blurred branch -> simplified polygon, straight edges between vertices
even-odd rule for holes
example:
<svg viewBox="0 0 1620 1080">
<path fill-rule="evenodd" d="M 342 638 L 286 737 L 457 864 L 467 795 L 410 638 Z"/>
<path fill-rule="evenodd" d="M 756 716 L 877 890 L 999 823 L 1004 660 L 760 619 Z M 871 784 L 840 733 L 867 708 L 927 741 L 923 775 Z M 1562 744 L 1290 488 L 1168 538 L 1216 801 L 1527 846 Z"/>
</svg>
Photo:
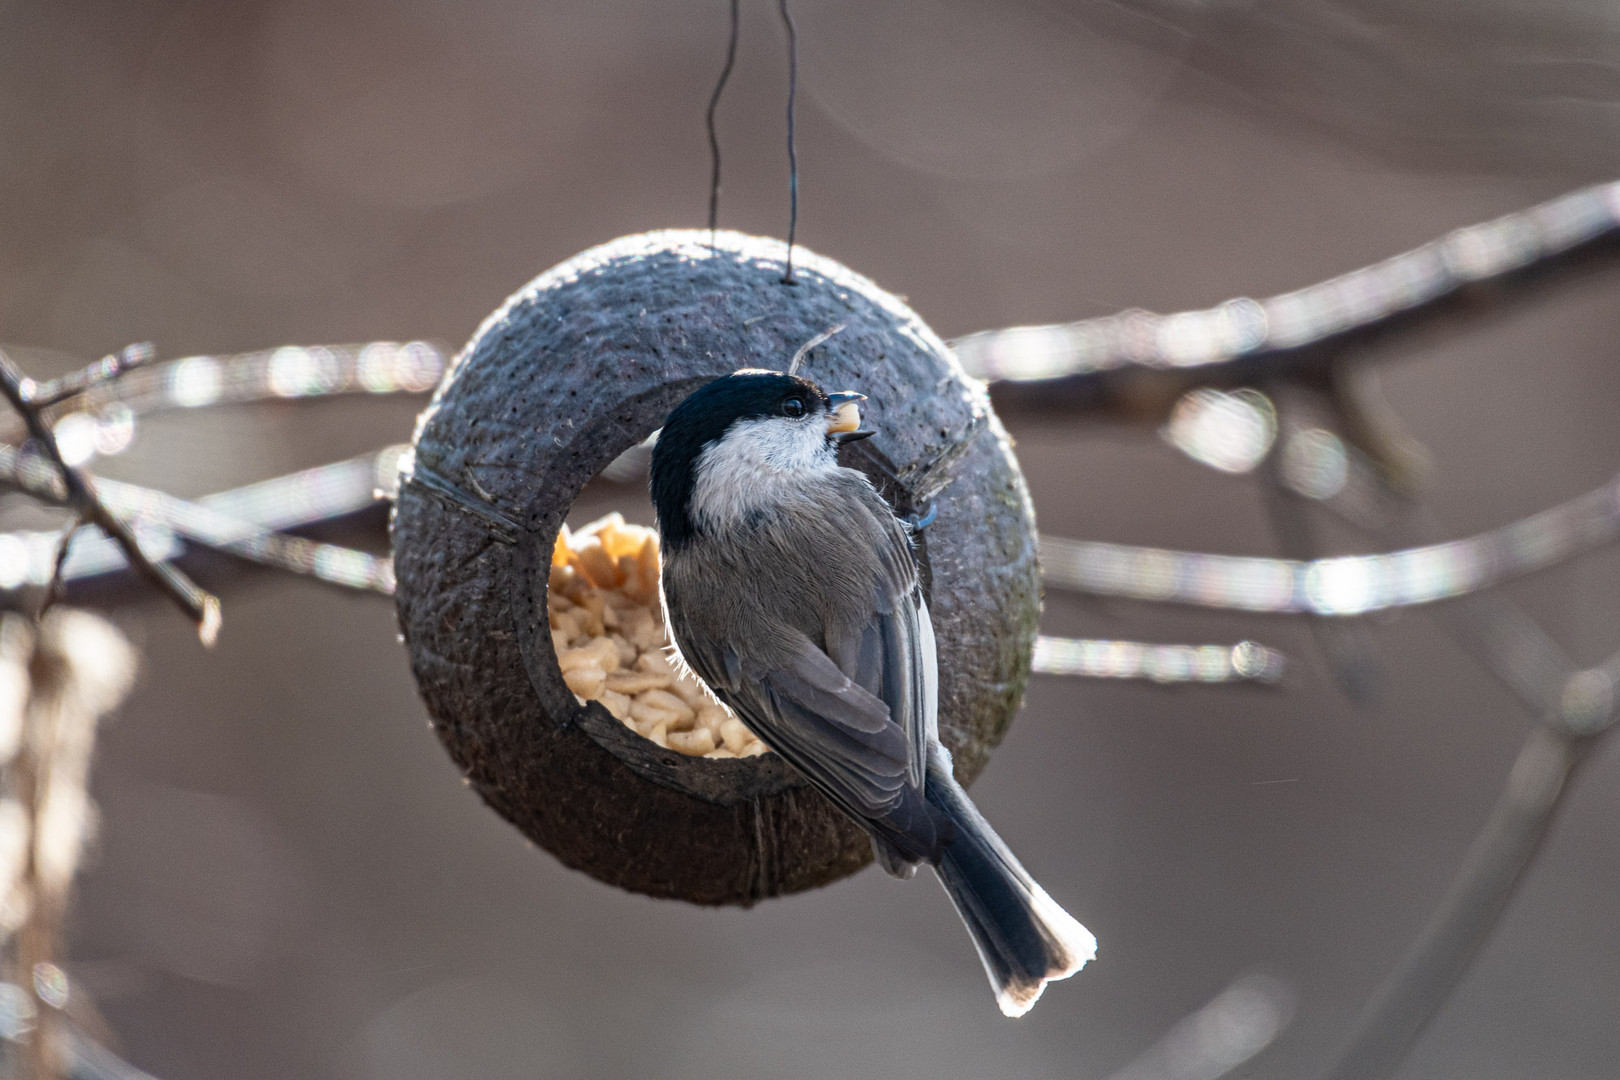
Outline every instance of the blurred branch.
<svg viewBox="0 0 1620 1080">
<path fill-rule="evenodd" d="M 75 518 L 62 532 L 51 574 L 40 606 L 35 616 L 36 621 L 43 620 L 53 606 L 62 599 L 66 585 L 65 569 L 74 540 L 84 525 L 83 518 Z"/>
<path fill-rule="evenodd" d="M 123 1060 L 92 1037 L 68 1016 L 64 1015 L 56 1029 L 55 1050 L 63 1080 L 155 1080 L 152 1076 Z M 32 992 L 14 983 L 0 981 L 0 1037 L 8 1041 L 10 1053 L 27 1052 L 37 1022 Z M 74 987 L 67 990 L 76 996 L 78 992 Z"/>
<path fill-rule="evenodd" d="M 1227 1076 L 1267 1048 L 1287 1029 L 1294 1016 L 1297 996 L 1293 987 L 1277 978 L 1257 973 L 1238 977 L 1207 1004 L 1180 1021 L 1128 1065 L 1109 1076 L 1107 1080 L 1215 1080 Z"/>
<path fill-rule="evenodd" d="M 1392 1075 L 1432 1018 L 1446 1002 L 1480 946 L 1486 941 L 1548 829 L 1574 770 L 1614 721 L 1614 690 L 1620 666 L 1619 653 L 1603 667 L 1575 673 L 1566 680 L 1563 701 L 1527 739 L 1514 764 L 1491 815 L 1448 890 L 1412 946 L 1374 994 L 1358 1018 L 1349 1041 L 1323 1075 L 1323 1080 L 1382 1080 Z"/>
<path fill-rule="evenodd" d="M 83 520 L 98 527 L 118 544 L 133 567 L 168 597 L 197 624 L 199 636 L 205 645 L 211 645 L 217 636 L 220 622 L 219 602 L 215 597 L 199 588 L 177 569 L 167 564 L 150 560 L 124 523 L 117 519 L 97 496 L 93 485 L 87 474 L 71 466 L 64 460 L 53 431 L 38 407 L 32 403 L 24 388 L 25 382 L 32 385 L 14 366 L 4 352 L 0 352 L 0 391 L 25 422 L 30 436 L 53 464 L 60 478 L 66 502 Z"/>
<path fill-rule="evenodd" d="M 1125 418 L 1159 422 L 1177 397 L 1194 386 L 1237 386 L 1258 379 L 1321 377 L 1351 347 L 1364 347 L 1385 336 L 1431 326 L 1451 315 L 1502 308 L 1579 269 L 1616 262 L 1620 244 L 1620 181 L 1582 189 L 1526 210 L 1466 228 L 1392 258 L 1306 288 L 1257 301 L 1243 296 L 1209 309 L 1162 315 L 1140 310 L 1066 324 L 1018 327 L 980 332 L 950 343 L 968 373 L 994 383 L 992 392 L 999 406 L 1063 412 L 1108 411 Z"/>
<path fill-rule="evenodd" d="M 1272 685 L 1280 681 L 1287 666 L 1283 653 L 1248 640 L 1232 645 L 1151 644 L 1120 640 L 1077 639 L 1042 635 L 1036 638 L 1031 671 L 1036 673 L 1098 678 L 1145 680 L 1161 684 L 1258 682 Z"/>
<path fill-rule="evenodd" d="M 1303 560 L 1221 555 L 1040 537 L 1042 577 L 1049 584 L 1091 594 L 1241 611 L 1345 616 L 1430 603 L 1474 593 L 1509 579 L 1547 568 L 1620 538 L 1620 480 L 1620 475 L 1604 486 L 1518 522 L 1464 539 L 1370 555 Z"/>
<path fill-rule="evenodd" d="M 155 1080 L 153 1076 L 128 1063 L 82 1032 L 75 1029 L 68 1033 L 67 1049 L 64 1055 L 67 1065 L 68 1080 Z"/>
<path fill-rule="evenodd" d="M 70 1002 L 67 981 L 57 964 L 60 934 L 68 898 L 94 812 L 87 789 L 98 719 L 119 704 L 132 682 L 135 663 L 132 649 L 109 623 L 81 611 L 57 611 L 42 620 L 30 620 L 13 613 L 0 616 L 0 679 L 5 685 L 4 741 L 0 741 L 0 852 L 0 942 L 7 944 L 15 982 L 27 995 L 9 999 L 7 1030 L 25 1033 L 23 1057 L 30 1080 L 52 1080 L 64 1074 L 64 1011 Z"/>
<path fill-rule="evenodd" d="M 1615 688 L 1620 679 L 1620 652 L 1601 667 L 1576 672 L 1561 649 L 1535 622 L 1498 594 L 1463 595 L 1435 609 L 1443 624 L 1484 667 L 1518 695 L 1544 722 L 1526 739 L 1493 810 L 1448 889 L 1416 939 L 1362 1011 L 1344 1048 L 1324 1075 L 1324 1080 L 1383 1080 L 1393 1074 L 1431 1020 L 1444 1005 L 1496 925 L 1546 833 L 1575 768 L 1615 718 Z M 1421 509 L 1411 483 L 1412 471 L 1399 466 L 1414 443 L 1391 410 L 1372 410 L 1358 386 L 1340 379 L 1319 390 L 1353 452 L 1369 457 L 1380 502 L 1396 505 L 1403 540 L 1414 540 Z M 1286 472 L 1275 458 L 1267 477 L 1277 497 L 1290 497 L 1284 529 L 1305 530 L 1307 501 L 1300 492 L 1288 491 Z M 1393 528 L 1375 526 L 1368 516 L 1324 487 L 1318 500 L 1387 539 Z M 1549 534 L 1515 527 L 1503 531 L 1532 549 Z M 1555 511 L 1530 520 L 1547 520 Z"/>
<path fill-rule="evenodd" d="M 0 441 L 36 436 L 65 405 L 74 413 L 121 416 L 123 423 L 154 412 L 354 394 L 424 393 L 437 384 L 446 364 L 444 350 L 428 342 L 375 341 L 357 345 L 291 346 L 226 356 L 192 356 L 152 365 L 148 347 L 136 346 L 44 385 L 17 377 L 18 388 L 34 415 L 0 423 Z M 400 447 L 389 447 L 375 454 L 285 476 L 195 500 L 185 500 L 154 489 L 107 480 L 97 481 L 93 489 L 106 509 L 131 525 L 147 562 L 161 574 L 179 574 L 169 561 L 195 548 L 348 588 L 392 593 L 391 560 L 339 545 L 288 535 L 282 530 L 317 525 L 377 505 L 377 491 L 392 488 Z M 41 533 L 0 534 L 0 563 L 21 561 L 21 565 L 0 566 L 0 588 L 42 584 L 52 596 L 60 583 L 113 573 L 132 564 L 122 537 L 91 515 L 80 516 L 101 530 L 77 537 L 68 556 L 55 533 L 49 537 L 53 572 L 47 573 Z M 61 451 L 42 461 L 18 445 L 0 443 L 0 485 L 10 486 L 48 504 L 79 510 L 71 481 L 61 474 Z"/>
<path fill-rule="evenodd" d="M 42 384 L 27 380 L 22 384 L 28 400 L 35 408 L 46 409 L 83 394 L 108 383 L 149 362 L 153 356 L 153 349 L 150 343 L 131 344 L 121 351 L 77 371 Z"/>
<path fill-rule="evenodd" d="M 330 584 L 390 594 L 394 586 L 390 560 L 342 546 L 288 535 L 279 528 L 311 524 L 374 504 L 398 458 L 399 448 L 388 448 L 381 452 L 191 501 L 138 485 L 104 480 L 100 485 L 103 502 L 143 530 L 161 530 L 159 541 L 167 549 L 175 548 L 172 537 L 258 565 L 311 577 Z M 57 477 L 13 448 L 0 443 L 0 484 L 8 483 L 49 504 L 71 506 Z M 115 571 L 128 565 L 121 552 L 102 537 L 85 537 L 71 560 L 58 559 L 51 579 L 65 580 Z M 35 567 L 15 576 L 20 583 L 38 577 Z M 18 536 L 18 546 L 27 551 L 28 541 Z"/>
<path fill-rule="evenodd" d="M 1353 704 L 1364 706 L 1374 701 L 1382 689 L 1383 665 L 1364 621 L 1327 618 L 1321 612 L 1311 611 L 1306 614 L 1311 631 L 1340 689 Z M 1273 452 L 1259 468 L 1262 500 L 1280 550 L 1290 559 L 1302 563 L 1313 558 L 1320 550 L 1307 513 L 1308 499 L 1290 488 L 1284 476 L 1282 456 Z"/>
<path fill-rule="evenodd" d="M 157 363 L 144 359 L 133 362 L 112 357 L 34 390 L 34 405 L 52 415 L 67 403 L 76 411 L 95 413 L 119 405 L 135 416 L 224 405 L 312 399 L 343 395 L 424 394 L 435 387 L 446 365 L 444 349 L 427 341 L 375 341 L 361 344 L 289 346 L 230 355 L 198 355 Z M 26 432 L 22 423 L 0 421 L 0 441 L 19 443 Z M 46 401 L 48 391 L 57 395 Z"/>
</svg>

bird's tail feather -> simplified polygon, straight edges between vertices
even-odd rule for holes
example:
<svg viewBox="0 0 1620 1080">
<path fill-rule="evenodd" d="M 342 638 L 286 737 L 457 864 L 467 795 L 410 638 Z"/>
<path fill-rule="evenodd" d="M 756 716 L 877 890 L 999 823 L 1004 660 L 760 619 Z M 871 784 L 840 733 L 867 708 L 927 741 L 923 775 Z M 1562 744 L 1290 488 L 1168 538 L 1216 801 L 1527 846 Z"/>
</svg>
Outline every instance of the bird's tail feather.
<svg viewBox="0 0 1620 1080">
<path fill-rule="evenodd" d="M 1069 977 L 1095 956 L 1096 938 L 1071 916 L 1034 881 L 977 810 L 952 775 L 948 753 L 940 749 L 931 761 L 925 790 L 929 801 L 953 820 L 956 835 L 943 849 L 935 870 L 972 937 L 1003 1013 L 1012 1018 L 1030 1010 L 1048 982 Z"/>
</svg>

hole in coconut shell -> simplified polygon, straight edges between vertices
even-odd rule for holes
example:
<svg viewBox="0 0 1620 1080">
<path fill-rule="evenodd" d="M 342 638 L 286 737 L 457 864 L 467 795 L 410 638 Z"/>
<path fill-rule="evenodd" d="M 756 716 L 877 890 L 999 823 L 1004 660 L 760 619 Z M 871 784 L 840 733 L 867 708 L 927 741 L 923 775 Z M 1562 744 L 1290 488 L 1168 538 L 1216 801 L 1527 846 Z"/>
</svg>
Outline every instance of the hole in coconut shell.
<svg viewBox="0 0 1620 1080">
<path fill-rule="evenodd" d="M 651 502 L 633 496 L 647 491 L 647 473 L 654 434 L 630 441 L 578 491 L 560 526 L 545 573 L 545 606 L 553 660 L 578 709 L 574 721 L 602 746 L 646 777 L 723 805 L 805 783 L 797 774 L 770 760 L 753 782 L 739 782 L 754 759 L 769 753 L 769 748 L 672 656 L 658 588 L 658 536 L 655 528 L 626 521 L 625 514 L 651 522 Z M 888 459 L 864 441 L 840 447 L 840 464 L 862 471 L 900 516 L 918 512 Z M 924 534 L 918 533 L 914 545 L 926 594 L 930 583 Z M 714 777 L 704 777 L 701 770 L 721 761 L 738 762 Z M 603 711 L 617 723 L 604 724 Z"/>
<path fill-rule="evenodd" d="M 615 511 L 576 531 L 565 525 L 554 548 L 547 592 L 547 616 L 563 680 L 583 705 L 596 700 L 628 728 L 656 745 L 692 757 L 718 760 L 753 757 L 768 752 L 768 747 L 702 685 L 670 649 L 659 589 L 659 537 L 654 529 L 626 523 L 621 513 Z"/>
</svg>

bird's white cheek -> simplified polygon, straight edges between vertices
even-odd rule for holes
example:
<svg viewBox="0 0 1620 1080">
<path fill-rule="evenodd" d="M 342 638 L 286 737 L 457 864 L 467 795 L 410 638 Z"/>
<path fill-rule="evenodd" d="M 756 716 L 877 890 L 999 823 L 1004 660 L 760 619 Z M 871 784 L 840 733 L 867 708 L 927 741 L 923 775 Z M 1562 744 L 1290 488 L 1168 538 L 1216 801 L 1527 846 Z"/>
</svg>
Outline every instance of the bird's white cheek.
<svg viewBox="0 0 1620 1080">
<path fill-rule="evenodd" d="M 773 509 L 801 495 L 804 483 L 837 468 L 835 457 L 826 440 L 824 423 L 812 416 L 801 422 L 774 419 L 740 423 L 701 453 L 695 473 L 691 512 L 699 522 L 716 529 L 728 529 L 762 511 Z"/>
</svg>

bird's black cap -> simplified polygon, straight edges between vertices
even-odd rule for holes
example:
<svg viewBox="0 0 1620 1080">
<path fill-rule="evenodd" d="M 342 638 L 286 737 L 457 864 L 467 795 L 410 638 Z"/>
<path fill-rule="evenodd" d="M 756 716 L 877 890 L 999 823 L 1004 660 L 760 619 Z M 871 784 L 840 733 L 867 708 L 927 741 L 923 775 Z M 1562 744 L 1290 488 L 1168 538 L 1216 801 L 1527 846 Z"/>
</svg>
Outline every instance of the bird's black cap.
<svg viewBox="0 0 1620 1080">
<path fill-rule="evenodd" d="M 706 446 L 722 437 L 735 421 L 783 415 L 788 400 L 798 398 L 807 414 L 828 411 L 828 396 L 815 383 L 797 376 L 759 369 L 743 369 L 705 384 L 673 409 L 662 430 L 652 452 L 650 489 L 664 545 L 677 548 L 691 537 L 695 529 L 688 513 L 697 459 Z"/>
</svg>

